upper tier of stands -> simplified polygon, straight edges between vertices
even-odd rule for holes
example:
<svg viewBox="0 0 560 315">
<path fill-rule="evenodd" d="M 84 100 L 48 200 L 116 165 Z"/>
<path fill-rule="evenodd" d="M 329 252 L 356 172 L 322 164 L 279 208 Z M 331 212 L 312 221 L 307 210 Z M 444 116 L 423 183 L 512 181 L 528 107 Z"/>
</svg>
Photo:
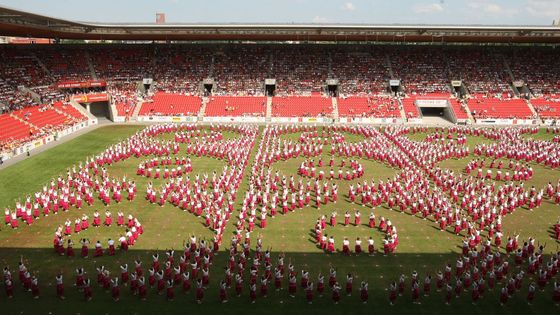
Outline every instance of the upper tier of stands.
<svg viewBox="0 0 560 315">
<path fill-rule="evenodd" d="M 498 51 L 491 48 L 483 47 L 467 47 L 446 48 L 446 54 L 449 64 L 450 80 L 462 80 L 468 89 L 470 93 L 501 93 L 511 91 L 509 84 L 512 80 L 508 75 L 504 64 L 505 60 L 503 55 Z"/>
<path fill-rule="evenodd" d="M 407 93 L 418 94 L 423 95 L 429 93 L 433 93 L 448 92 L 450 83 L 446 57 L 444 51 L 439 47 L 433 47 L 427 46 L 413 49 L 406 47 L 402 47 L 391 56 L 392 67 L 395 79 L 401 79 L 401 83 Z"/>
<path fill-rule="evenodd" d="M 332 77 L 339 79 L 339 93 L 342 95 L 357 95 L 364 96 L 374 94 L 379 94 L 387 90 L 390 77 L 387 64 L 387 59 L 385 54 L 385 50 L 377 47 L 365 50 L 361 47 L 350 47 L 346 49 L 340 48 L 331 53 L 331 57 Z"/>
<path fill-rule="evenodd" d="M 449 91 L 450 80 L 462 80 L 470 93 L 502 93 L 512 92 L 510 86 L 512 79 L 508 72 L 508 64 L 514 77 L 526 81 L 535 94 L 548 94 L 560 91 L 560 62 L 555 51 L 549 47 L 500 47 L 401 45 L 292 45 L 254 44 L 114 45 L 81 45 L 5 46 L 0 48 L 0 56 L 6 61 L 0 69 L 0 77 L 6 86 L 0 86 L 3 95 L 14 94 L 17 86 L 23 85 L 27 87 L 48 86 L 62 80 L 91 80 L 90 62 L 98 79 L 112 82 L 123 81 L 139 82 L 142 78 L 149 77 L 154 79 L 156 91 L 198 95 L 203 78 L 214 78 L 216 83 L 213 95 L 263 95 L 265 78 L 276 78 L 276 95 L 309 95 L 313 92 L 325 93 L 325 79 L 331 78 L 339 79 L 339 91 L 341 96 L 362 96 L 375 95 L 388 90 L 388 79 L 401 79 L 405 93 L 415 95 Z"/>
<path fill-rule="evenodd" d="M 264 117 L 266 110 L 266 103 L 267 101 L 265 97 L 244 97 L 240 96 L 236 97 L 222 96 L 212 96 L 206 106 L 205 112 L 205 116 L 245 116 Z"/>
<path fill-rule="evenodd" d="M 509 66 L 516 80 L 523 80 L 528 86 L 533 94 L 538 96 L 550 94 L 560 94 L 560 62 L 557 49 L 550 47 L 529 47 L 519 48 L 513 47 L 504 51 L 509 61 Z"/>
</svg>

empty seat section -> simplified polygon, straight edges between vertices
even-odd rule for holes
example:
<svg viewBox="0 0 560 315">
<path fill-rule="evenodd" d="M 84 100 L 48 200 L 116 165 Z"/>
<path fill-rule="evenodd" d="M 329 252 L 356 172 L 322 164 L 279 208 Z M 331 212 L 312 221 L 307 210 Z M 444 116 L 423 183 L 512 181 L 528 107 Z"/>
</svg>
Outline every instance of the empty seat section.
<svg viewBox="0 0 560 315">
<path fill-rule="evenodd" d="M 516 118 L 519 119 L 528 119 L 533 116 L 530 109 L 524 100 L 520 99 L 514 99 L 504 100 L 497 98 L 480 98 L 476 99 L 470 99 L 468 102 L 468 106 L 472 114 L 475 119 L 493 118 L 510 119 Z"/>
<path fill-rule="evenodd" d="M 196 96 L 162 93 L 156 93 L 152 99 L 152 102 L 147 102 L 143 103 L 139 113 L 140 116 L 158 115 L 165 116 L 173 116 L 177 115 L 186 116 L 191 116 L 196 115 L 199 113 L 201 105 L 201 98 Z"/>
<path fill-rule="evenodd" d="M 330 116 L 332 115 L 332 99 L 319 96 L 292 96 L 288 97 L 274 97 L 272 101 L 272 115 L 276 117 L 307 117 Z"/>
<path fill-rule="evenodd" d="M 266 97 L 238 97 L 216 96 L 210 98 L 205 110 L 205 116 L 256 116 L 261 117 L 265 115 L 266 109 Z"/>
</svg>

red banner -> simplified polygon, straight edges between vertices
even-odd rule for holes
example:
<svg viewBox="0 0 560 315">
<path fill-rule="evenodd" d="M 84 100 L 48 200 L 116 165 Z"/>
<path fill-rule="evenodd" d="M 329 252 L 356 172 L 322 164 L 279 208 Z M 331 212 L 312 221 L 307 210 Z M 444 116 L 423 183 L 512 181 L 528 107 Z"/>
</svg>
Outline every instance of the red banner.
<svg viewBox="0 0 560 315">
<path fill-rule="evenodd" d="M 90 80 L 88 81 L 62 81 L 56 84 L 56 87 L 60 89 L 82 88 L 99 87 L 105 87 L 106 85 L 106 81 L 96 80 Z"/>
<path fill-rule="evenodd" d="M 104 102 L 108 101 L 108 94 L 104 93 L 99 93 L 95 94 L 90 94 L 76 95 L 72 96 L 72 99 L 79 103 L 85 103 L 100 102 Z"/>
</svg>

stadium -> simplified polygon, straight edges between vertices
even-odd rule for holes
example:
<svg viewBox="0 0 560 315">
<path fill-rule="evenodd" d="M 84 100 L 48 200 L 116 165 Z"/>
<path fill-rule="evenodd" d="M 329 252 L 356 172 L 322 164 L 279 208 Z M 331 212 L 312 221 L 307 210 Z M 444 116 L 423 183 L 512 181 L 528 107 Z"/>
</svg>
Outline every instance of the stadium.
<svg viewBox="0 0 560 315">
<path fill-rule="evenodd" d="M 560 302 L 560 127 L 560 77 L 560 26 L 328 23 L 167 23 L 161 13 L 155 23 L 84 22 L 0 6 L 0 35 L 7 42 L 0 45 L 0 203 L 5 215 L 0 231 L 0 256 L 3 272 L 0 306 L 3 314 L 163 314 L 216 312 L 229 313 L 379 313 L 537 314 L 557 312 Z"/>
</svg>

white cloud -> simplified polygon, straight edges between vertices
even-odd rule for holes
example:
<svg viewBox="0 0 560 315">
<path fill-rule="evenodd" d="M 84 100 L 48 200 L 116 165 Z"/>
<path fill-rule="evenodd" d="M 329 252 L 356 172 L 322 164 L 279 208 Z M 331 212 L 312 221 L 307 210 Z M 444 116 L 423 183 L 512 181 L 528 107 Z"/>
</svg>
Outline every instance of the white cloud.
<svg viewBox="0 0 560 315">
<path fill-rule="evenodd" d="M 327 23 L 328 21 L 329 20 L 325 17 L 319 16 L 315 16 L 312 20 L 313 23 Z"/>
<path fill-rule="evenodd" d="M 527 0 L 526 8 L 528 13 L 533 16 L 542 17 L 551 17 L 556 19 L 560 18 L 560 1 L 556 0 Z"/>
<path fill-rule="evenodd" d="M 489 15 L 496 17 L 498 16 L 509 17 L 513 17 L 519 13 L 519 9 L 515 8 L 510 8 L 512 7 L 505 8 L 498 4 L 488 0 L 469 0 L 468 7 L 474 10 L 474 13 L 478 15 L 482 14 Z"/>
<path fill-rule="evenodd" d="M 347 11 L 352 11 L 356 10 L 356 9 L 355 5 L 351 2 L 347 2 L 342 6 L 342 10 Z"/>
<path fill-rule="evenodd" d="M 427 13 L 435 13 L 444 11 L 444 7 L 440 4 L 436 3 L 431 3 L 429 4 L 418 4 L 413 7 L 413 11 L 420 14 Z"/>
<path fill-rule="evenodd" d="M 498 13 L 502 12 L 502 7 L 496 4 L 492 3 L 491 3 L 487 5 L 486 5 L 484 9 L 486 13 Z"/>
</svg>

